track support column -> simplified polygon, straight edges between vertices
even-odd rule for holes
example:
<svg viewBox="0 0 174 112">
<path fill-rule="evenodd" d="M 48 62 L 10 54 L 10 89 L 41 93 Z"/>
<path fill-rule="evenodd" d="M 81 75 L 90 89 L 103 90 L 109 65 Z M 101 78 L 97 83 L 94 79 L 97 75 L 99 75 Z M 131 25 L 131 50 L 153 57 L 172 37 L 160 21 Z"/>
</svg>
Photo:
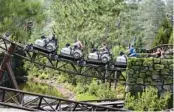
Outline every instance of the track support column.
<svg viewBox="0 0 174 112">
<path fill-rule="evenodd" d="M 11 44 L 7 52 L 6 52 L 3 60 L 0 67 L 0 80 L 2 76 L 7 67 L 7 63 L 10 61 L 11 57 L 11 56 L 15 50 L 16 45 L 12 43 Z"/>
<path fill-rule="evenodd" d="M 14 43 L 11 43 L 11 44 L 7 52 L 6 52 L 0 67 L 0 81 L 2 77 L 5 70 L 9 73 L 8 74 L 9 78 L 12 83 L 14 88 L 17 89 L 19 89 L 17 82 L 14 75 L 13 71 L 11 67 L 10 60 L 11 62 L 11 57 L 15 50 L 16 46 Z"/>
<path fill-rule="evenodd" d="M 114 88 L 116 89 L 117 84 L 117 80 L 114 80 Z M 117 79 L 117 71 L 115 71 L 114 75 L 114 79 Z"/>
</svg>

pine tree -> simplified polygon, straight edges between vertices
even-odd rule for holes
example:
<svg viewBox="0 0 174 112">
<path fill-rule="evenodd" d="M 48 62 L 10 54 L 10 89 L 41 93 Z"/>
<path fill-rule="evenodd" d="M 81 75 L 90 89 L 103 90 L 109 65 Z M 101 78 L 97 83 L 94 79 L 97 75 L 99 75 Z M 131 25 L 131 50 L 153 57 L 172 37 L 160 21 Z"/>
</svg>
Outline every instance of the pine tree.
<svg viewBox="0 0 174 112">
<path fill-rule="evenodd" d="M 23 40 L 27 40 L 31 33 L 32 28 L 32 24 L 36 24 L 41 22 L 44 14 L 43 15 L 42 8 L 42 4 L 41 0 L 37 1 L 33 0 L 0 0 L 0 20 L 0 33 L 2 34 L 5 32 L 10 32 L 13 38 L 13 39 L 22 41 Z"/>
</svg>

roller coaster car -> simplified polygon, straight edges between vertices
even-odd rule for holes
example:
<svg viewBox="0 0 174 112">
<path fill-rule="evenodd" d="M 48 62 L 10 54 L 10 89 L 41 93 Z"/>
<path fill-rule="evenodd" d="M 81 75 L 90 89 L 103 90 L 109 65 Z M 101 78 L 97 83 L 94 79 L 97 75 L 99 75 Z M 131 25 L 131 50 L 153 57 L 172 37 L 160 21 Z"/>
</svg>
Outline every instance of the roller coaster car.
<svg viewBox="0 0 174 112">
<path fill-rule="evenodd" d="M 65 47 L 66 48 L 62 48 L 60 52 L 60 57 L 66 58 L 75 59 L 77 60 L 82 58 L 83 56 L 82 51 L 81 50 L 77 48 Z"/>
<path fill-rule="evenodd" d="M 56 53 L 58 47 L 57 44 L 57 40 L 55 40 L 49 39 L 45 37 L 41 39 L 37 39 L 34 44 L 31 44 L 26 46 L 26 50 L 36 50 L 41 51 L 45 53 Z"/>
<path fill-rule="evenodd" d="M 111 54 L 109 52 L 103 53 L 96 51 L 97 52 L 89 53 L 87 62 L 92 63 L 99 63 L 104 64 L 108 63 L 111 59 Z"/>
<path fill-rule="evenodd" d="M 118 56 L 116 59 L 115 66 L 121 68 L 126 68 L 127 66 L 127 60 L 126 56 Z"/>
</svg>

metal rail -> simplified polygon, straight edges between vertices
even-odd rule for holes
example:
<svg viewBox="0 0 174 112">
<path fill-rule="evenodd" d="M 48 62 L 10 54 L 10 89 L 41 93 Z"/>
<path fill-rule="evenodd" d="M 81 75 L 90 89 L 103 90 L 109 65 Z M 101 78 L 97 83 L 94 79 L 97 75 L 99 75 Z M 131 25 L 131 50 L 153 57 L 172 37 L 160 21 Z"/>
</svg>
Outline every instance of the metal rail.
<svg viewBox="0 0 174 112">
<path fill-rule="evenodd" d="M 2 87 L 0 85 L 0 105 L 10 107 L 26 110 L 33 111 L 41 110 L 44 111 L 124 111 L 123 109 L 117 108 L 113 108 L 102 106 L 100 106 L 96 104 L 92 104 L 84 102 L 79 102 L 70 100 L 66 100 L 61 98 L 57 98 L 52 96 L 42 95 L 29 92 L 25 92 L 20 90 L 13 89 Z M 19 95 L 21 99 L 20 100 L 18 99 Z M 30 100 L 29 98 L 26 98 L 30 96 Z"/>
</svg>

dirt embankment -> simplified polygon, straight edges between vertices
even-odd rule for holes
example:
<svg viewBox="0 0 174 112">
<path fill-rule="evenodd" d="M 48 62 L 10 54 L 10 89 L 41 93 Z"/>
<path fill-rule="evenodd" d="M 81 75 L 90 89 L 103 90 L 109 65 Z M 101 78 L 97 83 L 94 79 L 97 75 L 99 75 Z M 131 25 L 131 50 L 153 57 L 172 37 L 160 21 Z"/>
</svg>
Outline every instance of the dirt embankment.
<svg viewBox="0 0 174 112">
<path fill-rule="evenodd" d="M 60 83 L 56 83 L 56 81 L 52 80 L 42 80 L 38 78 L 33 78 L 32 80 L 35 82 L 37 82 L 50 85 L 56 88 L 59 92 L 70 100 L 75 100 L 75 93 L 74 93 L 68 89 L 62 84 Z"/>
</svg>

